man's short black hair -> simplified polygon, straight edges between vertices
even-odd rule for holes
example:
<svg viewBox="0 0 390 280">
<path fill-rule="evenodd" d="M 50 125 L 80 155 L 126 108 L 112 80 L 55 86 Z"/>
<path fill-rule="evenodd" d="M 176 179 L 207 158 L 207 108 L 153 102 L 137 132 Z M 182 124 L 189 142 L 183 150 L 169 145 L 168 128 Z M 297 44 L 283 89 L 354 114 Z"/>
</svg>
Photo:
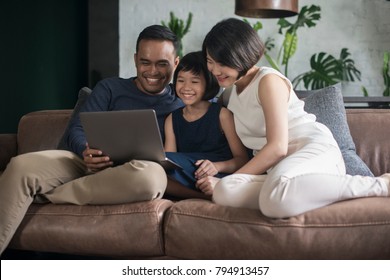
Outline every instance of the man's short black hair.
<svg viewBox="0 0 390 280">
<path fill-rule="evenodd" d="M 141 40 L 152 40 L 169 41 L 173 43 L 174 48 L 176 55 L 179 48 L 180 43 L 176 35 L 167 27 L 160 25 L 152 25 L 147 27 L 139 34 L 136 45 L 136 52 L 138 52 L 139 48 L 139 44 Z"/>
</svg>

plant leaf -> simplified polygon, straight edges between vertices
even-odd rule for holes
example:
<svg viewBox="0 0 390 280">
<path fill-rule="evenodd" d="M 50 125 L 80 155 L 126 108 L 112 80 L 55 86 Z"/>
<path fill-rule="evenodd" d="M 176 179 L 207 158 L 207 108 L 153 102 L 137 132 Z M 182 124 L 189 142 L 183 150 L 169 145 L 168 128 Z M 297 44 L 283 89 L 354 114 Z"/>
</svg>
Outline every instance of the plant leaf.
<svg viewBox="0 0 390 280">
<path fill-rule="evenodd" d="M 339 58 L 340 68 L 341 72 L 339 73 L 340 75 L 340 80 L 343 81 L 355 81 L 355 78 L 360 81 L 361 79 L 361 72 L 355 67 L 355 63 L 350 57 L 349 59 L 350 53 L 347 48 L 343 48 L 340 53 L 340 60 Z"/>
<path fill-rule="evenodd" d="M 183 31 L 183 36 L 189 32 L 189 29 L 191 25 L 192 21 L 193 14 L 190 11 L 188 17 L 186 21 L 186 25 Z"/>
<path fill-rule="evenodd" d="M 266 50 L 266 51 L 270 51 L 275 47 L 274 40 L 273 38 L 268 37 L 265 42 L 264 45 L 264 46 Z"/>
<path fill-rule="evenodd" d="M 310 62 L 311 70 L 296 77 L 293 81 L 293 85 L 298 85 L 302 80 L 306 89 L 317 89 L 325 87 L 336 83 L 342 81 L 354 81 L 355 78 L 360 80 L 360 71 L 355 67 L 354 62 L 350 57 L 349 59 L 350 54 L 347 48 L 343 48 L 340 53 L 340 58 L 338 59 L 329 54 L 322 52 L 315 54 L 311 57 Z"/>
<path fill-rule="evenodd" d="M 284 42 L 282 46 L 278 55 L 278 62 L 283 51 L 282 65 L 285 65 L 285 75 L 288 76 L 288 64 L 289 60 L 295 53 L 297 49 L 297 30 L 301 27 L 307 26 L 308 27 L 314 27 L 321 16 L 320 13 L 321 7 L 314 5 L 309 6 L 303 6 L 298 14 L 296 21 L 292 24 L 283 18 L 278 20 L 278 25 L 280 26 L 279 31 L 280 34 L 283 34 L 283 30 L 286 29 Z"/>
<path fill-rule="evenodd" d="M 361 90 L 362 90 L 364 96 L 367 97 L 369 96 L 368 92 L 366 88 L 367 87 L 361 86 Z"/>
<path fill-rule="evenodd" d="M 259 21 L 258 21 L 251 25 L 249 21 L 245 18 L 243 18 L 243 21 L 248 24 L 252 26 L 252 27 L 257 33 L 261 28 L 262 30 L 263 26 L 261 22 Z"/>
<path fill-rule="evenodd" d="M 288 60 L 295 54 L 297 47 L 297 42 L 298 38 L 296 33 L 294 34 L 289 33 L 287 32 L 285 36 L 285 39 L 283 43 L 283 47 L 284 51 L 283 54 L 282 65 L 283 65 L 287 64 Z"/>
<path fill-rule="evenodd" d="M 264 55 L 266 59 L 271 66 L 273 68 L 280 72 L 280 69 L 277 63 L 268 53 L 264 53 Z"/>
<path fill-rule="evenodd" d="M 383 96 L 390 96 L 390 82 L 389 63 L 389 59 L 390 53 L 386 51 L 384 54 L 383 59 L 383 70 L 382 68 L 383 77 L 384 81 L 385 89 L 383 93 Z"/>
<path fill-rule="evenodd" d="M 298 16 L 297 22 L 295 24 L 295 29 L 298 29 L 298 27 L 303 27 L 305 24 L 308 28 L 316 26 L 316 22 L 321 18 L 320 12 L 321 10 L 320 6 L 312 5 L 310 7 L 304 6 L 301 10 Z"/>
<path fill-rule="evenodd" d="M 283 34 L 283 32 L 282 32 L 284 28 L 289 28 L 289 27 L 293 25 L 290 22 L 283 18 L 282 18 L 278 20 L 277 24 L 280 26 L 279 29 L 278 33 Z"/>
<path fill-rule="evenodd" d="M 304 87 L 307 89 L 319 89 L 331 85 L 336 84 L 339 80 L 340 65 L 337 60 L 331 55 L 321 52 L 312 56 L 310 60 L 311 70 L 300 75 L 296 77 L 293 81 L 293 85 L 298 85 L 302 80 L 304 83 Z"/>
<path fill-rule="evenodd" d="M 261 22 L 259 21 L 257 21 L 253 26 L 253 27 L 256 31 L 256 32 L 261 29 L 263 28 L 263 26 Z"/>
</svg>

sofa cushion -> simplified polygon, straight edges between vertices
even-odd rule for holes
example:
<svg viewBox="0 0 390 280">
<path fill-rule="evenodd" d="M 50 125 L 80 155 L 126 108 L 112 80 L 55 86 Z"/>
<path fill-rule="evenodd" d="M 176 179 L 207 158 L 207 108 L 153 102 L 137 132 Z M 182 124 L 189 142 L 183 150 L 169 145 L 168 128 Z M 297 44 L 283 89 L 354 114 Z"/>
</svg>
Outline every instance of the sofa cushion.
<svg viewBox="0 0 390 280">
<path fill-rule="evenodd" d="M 153 201 L 112 205 L 104 205 L 100 206 L 90 205 L 81 206 L 75 205 L 31 204 L 21 224 L 18 228 L 9 246 L 13 249 L 28 250 L 42 252 L 51 252 L 67 254 L 111 257 L 116 258 L 141 258 L 160 257 L 165 255 L 164 249 L 162 227 L 163 215 L 172 204 L 170 200 L 158 199 Z"/>
<path fill-rule="evenodd" d="M 317 121 L 326 125 L 332 132 L 341 150 L 346 167 L 346 173 L 352 175 L 373 176 L 372 172 L 356 153 L 355 145 L 352 138 L 346 117 L 346 113 L 340 86 L 336 85 L 334 86 L 330 86 L 322 89 L 309 91 L 295 91 L 298 97 L 304 100 L 305 104 L 305 110 L 309 113 L 316 115 Z"/>
<path fill-rule="evenodd" d="M 265 217 L 257 210 L 220 206 L 209 201 L 193 199 L 181 201 L 174 204 L 168 212 L 165 218 L 165 250 L 167 255 L 174 258 L 191 259 L 279 259 L 287 260 L 292 259 L 390 259 L 390 207 L 389 198 L 383 197 L 372 197 L 343 201 L 286 219 L 273 219 Z"/>
<path fill-rule="evenodd" d="M 19 123 L 17 137 L 18 154 L 43 150 L 56 149 L 57 146 L 68 122 L 71 114 L 71 110 L 44 110 L 42 111 L 37 111 L 26 114 L 21 119 Z"/>
<path fill-rule="evenodd" d="M 346 109 L 347 113 L 347 118 L 352 137 L 353 137 L 357 153 L 369 167 L 375 176 L 379 176 L 390 171 L 390 149 L 389 132 L 388 128 L 390 127 L 390 110 L 386 109 L 366 108 L 358 109 Z"/>
<path fill-rule="evenodd" d="M 74 108 L 71 115 L 70 120 L 71 120 L 77 116 L 81 108 L 85 102 L 92 91 L 92 90 L 87 87 L 82 87 L 84 88 L 81 88 L 78 95 L 78 99 Z M 57 149 L 64 150 L 69 150 L 68 146 L 67 145 L 67 139 L 69 131 L 69 122 L 58 144 Z"/>
</svg>

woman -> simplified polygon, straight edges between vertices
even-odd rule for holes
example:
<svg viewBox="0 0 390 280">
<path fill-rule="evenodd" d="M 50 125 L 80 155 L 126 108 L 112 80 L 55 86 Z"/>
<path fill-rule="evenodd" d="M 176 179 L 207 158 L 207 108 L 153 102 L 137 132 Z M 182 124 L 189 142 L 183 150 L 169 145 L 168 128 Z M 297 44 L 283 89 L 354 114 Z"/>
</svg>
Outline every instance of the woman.
<svg viewBox="0 0 390 280">
<path fill-rule="evenodd" d="M 332 134 L 326 126 L 315 121 L 315 116 L 304 112 L 304 102 L 298 99 L 289 80 L 272 68 L 256 66 L 264 52 L 264 47 L 259 37 L 250 25 L 240 20 L 231 18 L 217 23 L 206 36 L 203 45 L 203 53 L 207 60 L 208 69 L 217 79 L 220 86 L 225 88 L 232 87 L 228 107 L 233 113 L 237 133 L 245 146 L 254 151 L 254 157 L 234 174 L 221 179 L 209 178 L 209 185 L 215 185 L 213 199 L 217 204 L 258 209 L 266 216 L 278 218 L 289 217 L 339 201 L 354 198 L 372 196 L 390 196 L 390 173 L 385 174 L 378 178 L 346 175 L 344 162 L 339 148 Z"/>
</svg>

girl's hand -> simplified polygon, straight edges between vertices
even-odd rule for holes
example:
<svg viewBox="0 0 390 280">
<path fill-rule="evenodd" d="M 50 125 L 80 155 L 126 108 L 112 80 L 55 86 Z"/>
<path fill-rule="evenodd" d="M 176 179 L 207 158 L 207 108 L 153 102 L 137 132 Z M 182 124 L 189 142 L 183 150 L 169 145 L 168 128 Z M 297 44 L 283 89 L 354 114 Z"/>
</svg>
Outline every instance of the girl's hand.
<svg viewBox="0 0 390 280">
<path fill-rule="evenodd" d="M 195 172 L 194 174 L 196 179 L 198 179 L 198 180 L 207 176 L 213 176 L 217 174 L 218 172 L 217 168 L 216 168 L 215 164 L 208 160 L 199 160 L 194 164 L 199 167 L 198 168 Z"/>
<path fill-rule="evenodd" d="M 89 172 L 97 172 L 113 165 L 113 163 L 108 156 L 103 156 L 103 155 L 102 151 L 94 149 L 91 149 L 86 143 L 86 148 L 82 153 L 84 161 L 86 165 Z"/>
<path fill-rule="evenodd" d="M 213 191 L 215 186 L 220 180 L 221 179 L 216 177 L 210 176 L 206 176 L 208 177 L 203 177 L 203 178 L 198 180 L 195 185 L 199 189 L 205 194 L 211 196 L 213 195 Z"/>
</svg>

